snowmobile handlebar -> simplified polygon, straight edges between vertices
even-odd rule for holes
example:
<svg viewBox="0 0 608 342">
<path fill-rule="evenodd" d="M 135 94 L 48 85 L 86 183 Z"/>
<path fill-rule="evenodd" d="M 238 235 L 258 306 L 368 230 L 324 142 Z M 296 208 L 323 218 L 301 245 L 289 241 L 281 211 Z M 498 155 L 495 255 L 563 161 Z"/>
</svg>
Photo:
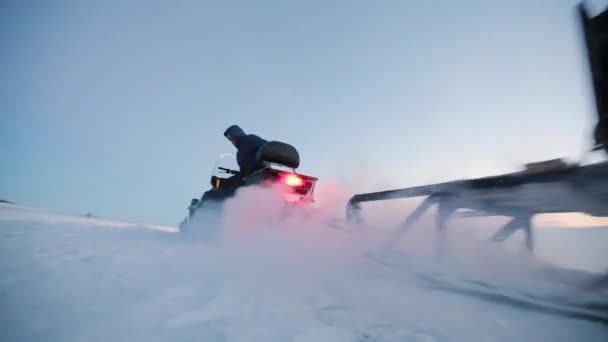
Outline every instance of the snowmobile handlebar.
<svg viewBox="0 0 608 342">
<path fill-rule="evenodd" d="M 218 167 L 219 170 L 229 174 L 236 175 L 239 173 L 238 171 L 226 168 L 220 167 Z"/>
</svg>

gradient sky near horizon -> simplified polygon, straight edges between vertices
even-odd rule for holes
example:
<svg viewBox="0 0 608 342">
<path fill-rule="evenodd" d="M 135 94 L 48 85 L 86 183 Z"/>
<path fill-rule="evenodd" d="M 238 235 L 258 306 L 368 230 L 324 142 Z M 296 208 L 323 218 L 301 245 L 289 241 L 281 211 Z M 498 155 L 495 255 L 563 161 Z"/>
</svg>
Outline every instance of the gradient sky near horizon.
<svg viewBox="0 0 608 342">
<path fill-rule="evenodd" d="M 465 1 L 135 1 L 1 1 L 0 7 L 0 198 L 25 205 L 75 214 L 89 212 L 112 218 L 174 225 L 184 217 L 189 200 L 204 192 L 217 154 L 234 151 L 221 132 L 233 123 L 268 139 L 286 141 L 299 148 L 302 160 L 301 172 L 321 177 L 321 183 L 366 175 L 356 192 L 514 171 L 527 162 L 560 157 L 575 159 L 590 145 L 595 112 L 574 0 Z M 607 5 L 607 1 L 587 1 L 595 13 Z"/>
</svg>

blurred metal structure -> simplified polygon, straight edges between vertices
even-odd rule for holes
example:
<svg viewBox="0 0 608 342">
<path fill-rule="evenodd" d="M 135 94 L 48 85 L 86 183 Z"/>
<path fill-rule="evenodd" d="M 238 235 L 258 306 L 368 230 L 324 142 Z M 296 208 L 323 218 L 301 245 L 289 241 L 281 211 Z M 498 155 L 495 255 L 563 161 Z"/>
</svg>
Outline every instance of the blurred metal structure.
<svg viewBox="0 0 608 342">
<path fill-rule="evenodd" d="M 511 220 L 493 235 L 492 241 L 503 241 L 519 229 L 525 231 L 525 243 L 528 250 L 533 252 L 534 242 L 532 220 L 536 214 L 577 212 L 602 217 L 608 216 L 608 162 L 587 165 L 569 164 L 559 159 L 529 164 L 520 172 L 476 179 L 458 180 L 449 182 L 354 195 L 348 202 L 346 210 L 347 221 L 363 224 L 361 213 L 363 203 L 367 202 L 419 197 L 426 197 L 418 208 L 412 212 L 385 245 L 385 250 L 391 248 L 410 227 L 432 206 L 437 206 L 437 229 L 442 233 L 446 228 L 446 223 L 455 212 L 461 209 L 470 209 L 468 216 L 507 216 Z M 597 121 L 594 133 L 594 150 L 608 151 L 608 73 L 608 9 L 594 17 L 590 17 L 582 3 L 576 9 L 585 44 L 597 111 Z M 443 234 L 439 234 L 441 248 Z"/>
<path fill-rule="evenodd" d="M 593 89 L 595 97 L 597 116 L 598 116 L 594 133 L 594 138 L 597 149 L 602 149 L 608 153 L 608 9 L 591 18 L 582 2 L 578 7 L 578 13 L 583 34 Z"/>
</svg>

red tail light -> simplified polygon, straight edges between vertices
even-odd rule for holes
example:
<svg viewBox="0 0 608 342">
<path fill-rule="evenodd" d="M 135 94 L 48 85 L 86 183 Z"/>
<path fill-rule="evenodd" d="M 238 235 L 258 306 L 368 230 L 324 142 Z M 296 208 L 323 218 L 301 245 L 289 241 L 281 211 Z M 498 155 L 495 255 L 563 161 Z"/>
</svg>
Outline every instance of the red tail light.
<svg viewBox="0 0 608 342">
<path fill-rule="evenodd" d="M 298 187 L 303 185 L 304 183 L 303 179 L 298 176 L 293 174 L 288 174 L 290 175 L 285 176 L 284 181 L 288 186 L 294 187 Z"/>
</svg>

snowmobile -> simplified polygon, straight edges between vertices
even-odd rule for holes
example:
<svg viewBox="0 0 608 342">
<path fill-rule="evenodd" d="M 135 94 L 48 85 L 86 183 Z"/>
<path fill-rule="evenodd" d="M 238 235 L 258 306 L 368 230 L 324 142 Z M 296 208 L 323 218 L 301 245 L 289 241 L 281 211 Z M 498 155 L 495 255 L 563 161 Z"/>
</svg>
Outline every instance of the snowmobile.
<svg viewBox="0 0 608 342">
<path fill-rule="evenodd" d="M 277 141 L 269 141 L 259 149 L 255 159 L 262 164 L 262 168 L 245 177 L 241 177 L 239 171 L 228 167 L 219 166 L 228 155 L 234 162 L 234 156 L 226 153 L 219 156 L 214 166 L 214 171 L 210 179 L 211 189 L 204 192 L 200 199 L 193 198 L 190 203 L 188 216 L 180 224 L 180 231 L 184 231 L 186 224 L 198 213 L 206 209 L 216 212 L 221 209 L 223 202 L 234 197 L 240 188 L 254 186 L 269 188 L 280 184 L 282 190 L 285 205 L 292 207 L 306 207 L 315 204 L 314 193 L 317 177 L 301 174 L 296 171 L 300 164 L 300 157 L 298 151 L 291 145 Z"/>
</svg>

